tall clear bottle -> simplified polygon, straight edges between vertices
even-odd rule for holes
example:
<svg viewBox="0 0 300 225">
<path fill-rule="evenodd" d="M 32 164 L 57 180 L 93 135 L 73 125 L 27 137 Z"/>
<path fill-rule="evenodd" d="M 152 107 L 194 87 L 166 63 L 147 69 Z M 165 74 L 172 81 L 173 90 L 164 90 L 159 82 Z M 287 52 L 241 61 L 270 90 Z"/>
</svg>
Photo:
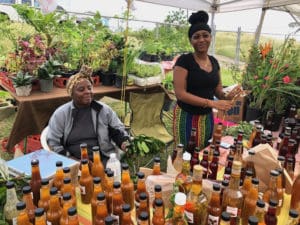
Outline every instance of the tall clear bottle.
<svg viewBox="0 0 300 225">
<path fill-rule="evenodd" d="M 30 185 L 32 190 L 33 196 L 33 201 L 35 206 L 38 206 L 38 202 L 40 198 L 40 193 L 41 183 L 41 179 L 42 181 L 39 166 L 39 160 L 37 159 L 33 159 L 31 162 L 31 176 Z"/>
<path fill-rule="evenodd" d="M 120 162 L 117 157 L 116 153 L 111 153 L 106 165 L 106 168 L 110 168 L 114 173 L 114 181 L 122 182 L 121 181 L 121 166 Z"/>
<path fill-rule="evenodd" d="M 177 152 L 175 160 L 174 158 L 173 167 L 179 172 L 181 172 L 182 168 L 183 158 L 183 146 L 184 148 L 183 144 L 178 144 L 176 148 L 176 152 Z"/>
<path fill-rule="evenodd" d="M 242 165 L 243 164 L 239 161 L 233 161 L 232 170 L 229 186 L 224 192 L 223 194 L 222 205 L 222 211 L 226 211 L 227 212 L 231 215 L 230 224 L 233 225 L 238 225 L 240 222 L 241 213 L 243 201 L 243 196 L 240 190 L 239 191 L 240 180 L 240 176 Z"/>
<path fill-rule="evenodd" d="M 186 151 L 183 155 L 183 158 L 182 171 L 176 176 L 175 181 L 179 186 L 179 189 L 181 192 L 188 193 L 191 187 L 192 181 L 192 179 L 190 175 L 190 166 L 191 154 L 187 152 Z"/>
<path fill-rule="evenodd" d="M 16 205 L 19 201 L 17 197 L 15 186 L 15 183 L 12 181 L 7 181 L 6 184 L 6 200 L 3 211 L 5 217 L 5 221 L 10 225 L 16 224 L 16 223 L 18 212 L 16 208 Z"/>
</svg>

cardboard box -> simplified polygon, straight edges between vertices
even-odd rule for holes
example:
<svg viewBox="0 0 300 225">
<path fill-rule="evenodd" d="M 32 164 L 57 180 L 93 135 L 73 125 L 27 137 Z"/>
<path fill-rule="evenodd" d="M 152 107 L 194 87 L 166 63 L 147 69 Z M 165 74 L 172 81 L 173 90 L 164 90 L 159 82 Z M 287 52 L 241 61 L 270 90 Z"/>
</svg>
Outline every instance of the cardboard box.
<svg viewBox="0 0 300 225">
<path fill-rule="evenodd" d="M 240 96 L 236 99 L 234 100 L 234 104 L 232 108 L 225 112 L 220 110 L 219 109 L 216 116 L 222 120 L 229 121 L 236 123 L 237 123 L 243 120 L 244 111 L 244 107 L 246 99 L 246 96 Z"/>
</svg>

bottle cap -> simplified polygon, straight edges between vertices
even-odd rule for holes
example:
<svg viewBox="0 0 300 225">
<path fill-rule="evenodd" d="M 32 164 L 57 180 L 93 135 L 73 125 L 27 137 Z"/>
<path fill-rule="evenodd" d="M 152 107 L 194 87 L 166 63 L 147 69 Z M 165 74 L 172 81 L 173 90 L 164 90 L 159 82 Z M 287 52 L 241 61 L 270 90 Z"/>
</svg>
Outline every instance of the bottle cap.
<svg viewBox="0 0 300 225">
<path fill-rule="evenodd" d="M 81 162 L 81 164 L 86 165 L 84 164 L 88 164 L 88 159 L 82 159 Z"/>
<path fill-rule="evenodd" d="M 248 154 L 253 156 L 254 154 L 255 156 L 255 150 L 251 149 L 249 149 L 248 152 Z"/>
<path fill-rule="evenodd" d="M 71 179 L 69 178 L 64 178 L 63 181 L 64 184 L 68 184 L 71 183 Z"/>
<path fill-rule="evenodd" d="M 105 225 L 113 225 L 114 223 L 114 218 L 112 216 L 108 216 L 106 217 L 105 218 Z"/>
<path fill-rule="evenodd" d="M 202 166 L 201 166 L 197 164 L 193 166 L 193 169 L 194 173 L 202 173 L 203 169 L 202 170 Z"/>
<path fill-rule="evenodd" d="M 31 187 L 29 186 L 24 186 L 22 189 L 22 193 L 24 194 L 28 194 L 31 193 Z"/>
<path fill-rule="evenodd" d="M 6 188 L 9 189 L 14 188 L 15 187 L 15 183 L 12 181 L 7 181 L 6 184 Z"/>
<path fill-rule="evenodd" d="M 107 172 L 111 170 L 110 168 L 105 168 L 104 172 L 105 172 L 106 175 L 107 173 Z"/>
<path fill-rule="evenodd" d="M 110 156 L 111 160 L 112 159 L 116 158 L 116 153 L 111 153 Z"/>
<path fill-rule="evenodd" d="M 251 183 L 255 185 L 258 185 L 259 183 L 259 179 L 255 178 L 252 178 Z"/>
<path fill-rule="evenodd" d="M 92 149 L 93 152 L 99 152 L 100 151 L 100 147 L 98 146 L 93 146 Z"/>
<path fill-rule="evenodd" d="M 39 217 L 44 215 L 44 209 L 42 208 L 36 208 L 34 212 L 36 217 Z"/>
<path fill-rule="evenodd" d="M 58 189 L 55 187 L 51 187 L 50 191 L 50 195 L 56 195 L 58 193 Z"/>
<path fill-rule="evenodd" d="M 129 165 L 126 163 L 122 163 L 122 170 L 128 170 L 129 169 Z"/>
<path fill-rule="evenodd" d="M 177 205 L 184 206 L 186 203 L 186 196 L 185 194 L 181 192 L 177 192 L 175 195 L 175 202 Z"/>
<path fill-rule="evenodd" d="M 192 160 L 191 159 L 191 154 L 187 152 L 184 152 L 183 155 L 183 160 L 188 161 Z"/>
<path fill-rule="evenodd" d="M 285 157 L 283 156 L 279 156 L 278 155 L 277 160 L 282 162 L 285 161 Z"/>
<path fill-rule="evenodd" d="M 214 183 L 213 186 L 213 190 L 216 191 L 220 191 L 220 185 L 216 183 Z"/>
<path fill-rule="evenodd" d="M 283 174 L 283 169 L 281 168 L 277 168 L 275 169 L 279 174 L 279 175 Z"/>
<path fill-rule="evenodd" d="M 76 207 L 70 207 L 68 210 L 68 215 L 71 216 L 72 216 L 76 215 L 77 211 Z"/>
<path fill-rule="evenodd" d="M 70 172 L 70 168 L 68 167 L 64 167 L 63 170 L 64 173 L 69 173 Z"/>
<path fill-rule="evenodd" d="M 80 143 L 80 148 L 87 148 L 87 144 L 86 143 L 82 143 L 81 145 Z"/>
<path fill-rule="evenodd" d="M 299 215 L 298 211 L 294 210 L 295 209 L 290 209 L 289 212 L 289 216 L 293 218 L 297 218 Z"/>
<path fill-rule="evenodd" d="M 224 222 L 225 220 L 225 222 L 230 221 L 230 214 L 228 212 L 224 211 L 223 213 L 222 211 L 221 218 Z"/>
<path fill-rule="evenodd" d="M 67 192 L 63 194 L 63 200 L 66 201 L 70 200 L 72 196 L 71 195 L 69 192 Z"/>
<path fill-rule="evenodd" d="M 256 205 L 260 208 L 264 208 L 265 206 L 265 202 L 263 200 L 259 199 L 258 199 L 256 203 Z"/>
<path fill-rule="evenodd" d="M 275 170 L 271 170 L 270 173 L 271 176 L 278 176 L 280 174 Z"/>
<path fill-rule="evenodd" d="M 155 163 L 160 163 L 160 157 L 155 157 L 154 160 Z"/>
<path fill-rule="evenodd" d="M 147 194 L 145 192 L 141 192 L 139 195 L 139 200 L 146 200 L 147 198 Z"/>
<path fill-rule="evenodd" d="M 294 159 L 293 158 L 289 158 L 286 160 L 290 163 L 293 163 L 294 161 Z"/>
<path fill-rule="evenodd" d="M 251 176 L 252 178 L 253 174 L 253 171 L 251 170 L 247 170 L 246 172 L 246 176 Z"/>
<path fill-rule="evenodd" d="M 161 192 L 162 190 L 161 185 L 157 184 L 156 184 L 154 188 L 155 192 Z"/>
<path fill-rule="evenodd" d="M 33 159 L 32 161 L 31 159 L 31 163 L 32 167 L 34 165 L 39 165 L 39 160 L 37 159 Z"/>
<path fill-rule="evenodd" d="M 62 161 L 56 161 L 56 167 L 62 167 L 63 163 Z"/>
<path fill-rule="evenodd" d="M 106 174 L 107 174 L 107 177 L 113 177 L 114 175 L 114 171 L 110 170 L 108 170 Z"/>
<path fill-rule="evenodd" d="M 179 148 L 183 148 L 184 146 L 184 145 L 180 143 L 176 146 Z"/>
<path fill-rule="evenodd" d="M 203 154 L 204 155 L 208 155 L 209 152 L 208 149 L 204 149 Z"/>
<path fill-rule="evenodd" d="M 226 187 L 229 186 L 229 181 L 227 180 L 222 180 L 222 186 Z"/>
<path fill-rule="evenodd" d="M 163 206 L 163 202 L 162 199 L 155 199 L 155 206 L 159 206 L 157 207 Z"/>
<path fill-rule="evenodd" d="M 106 200 L 105 199 L 105 193 L 104 192 L 100 192 L 97 196 L 97 200 L 100 201 Z"/>
<path fill-rule="evenodd" d="M 220 155 L 219 151 L 214 151 L 213 154 L 214 157 L 218 157 Z"/>
<path fill-rule="evenodd" d="M 139 219 L 142 221 L 144 221 L 148 220 L 149 217 L 148 212 L 144 211 L 142 211 L 139 216 Z"/>
<path fill-rule="evenodd" d="M 137 173 L 138 179 L 143 179 L 145 176 L 146 175 L 142 172 L 139 172 Z"/>
<path fill-rule="evenodd" d="M 93 183 L 96 184 L 100 184 L 101 182 L 101 178 L 99 177 L 94 177 L 93 179 Z"/>
<path fill-rule="evenodd" d="M 234 160 L 234 156 L 232 155 L 228 155 L 227 158 L 228 161 L 233 161 Z"/>
<path fill-rule="evenodd" d="M 121 183 L 119 181 L 115 181 L 113 184 L 113 188 L 120 188 L 121 187 Z"/>
<path fill-rule="evenodd" d="M 257 217 L 252 215 L 253 216 L 249 216 L 248 220 L 248 224 L 251 225 L 257 225 L 259 221 Z"/>
<path fill-rule="evenodd" d="M 26 208 L 26 203 L 22 201 L 18 202 L 16 205 L 16 209 L 18 210 L 22 210 Z"/>
<path fill-rule="evenodd" d="M 276 200 L 270 199 L 269 204 L 270 206 L 275 207 L 279 204 L 278 203 Z"/>
<path fill-rule="evenodd" d="M 122 211 L 125 212 L 130 212 L 131 208 L 130 209 L 130 204 L 126 204 L 126 203 L 122 205 Z"/>
</svg>

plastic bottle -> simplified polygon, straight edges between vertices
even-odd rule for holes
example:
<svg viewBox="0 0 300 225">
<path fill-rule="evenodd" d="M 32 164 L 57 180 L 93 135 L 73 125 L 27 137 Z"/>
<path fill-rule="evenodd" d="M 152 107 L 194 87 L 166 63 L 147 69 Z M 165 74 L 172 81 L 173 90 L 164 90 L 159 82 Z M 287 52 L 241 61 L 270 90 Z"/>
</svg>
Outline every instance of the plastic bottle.
<svg viewBox="0 0 300 225">
<path fill-rule="evenodd" d="M 91 175 L 94 177 L 100 177 L 102 181 L 103 180 L 105 179 L 104 167 L 102 163 L 100 154 L 100 150 L 99 146 L 95 146 L 92 148 L 93 152 L 93 163 L 91 169 Z"/>
<path fill-rule="evenodd" d="M 28 215 L 26 211 L 26 203 L 21 201 L 22 202 L 18 202 L 16 206 L 17 212 L 18 210 L 17 223 L 19 225 L 32 225 L 34 224 L 30 223 Z"/>
<path fill-rule="evenodd" d="M 6 202 L 3 210 L 5 218 L 5 221 L 10 225 L 16 224 L 17 216 L 18 216 L 18 212 L 16 208 L 16 205 L 19 201 L 17 197 L 15 187 L 15 183 L 11 181 L 7 181 L 6 186 L 7 190 L 6 191 Z"/>
<path fill-rule="evenodd" d="M 153 169 L 152 171 L 152 175 L 161 175 L 160 161 L 160 157 L 155 157 L 154 160 Z"/>
<path fill-rule="evenodd" d="M 47 225 L 46 221 L 45 212 L 43 208 L 36 208 L 34 212 L 35 214 L 35 225 Z"/>
<path fill-rule="evenodd" d="M 77 209 L 74 207 L 72 207 L 68 209 L 68 225 L 79 225 L 79 222 L 77 213 Z"/>
<path fill-rule="evenodd" d="M 38 202 L 40 198 L 41 179 L 41 178 L 39 166 L 39 160 L 37 159 L 33 159 L 31 162 L 31 176 L 30 185 L 32 190 L 33 196 L 33 201 L 36 206 L 38 206 Z"/>
<path fill-rule="evenodd" d="M 53 185 L 55 188 L 56 186 L 59 192 L 60 192 L 61 188 L 63 184 L 64 175 L 62 167 L 63 166 L 63 162 L 61 161 L 57 161 L 56 164 L 56 171 L 53 181 Z"/>
<path fill-rule="evenodd" d="M 50 196 L 49 209 L 47 212 L 47 221 L 51 222 L 51 225 L 60 225 L 60 218 L 62 214 L 62 209 L 60 205 L 59 198 L 57 194 L 58 194 L 58 191 L 56 187 L 52 187 L 50 190 Z"/>
<path fill-rule="evenodd" d="M 22 189 L 23 195 L 22 199 L 26 204 L 26 210 L 30 220 L 30 222 L 34 224 L 35 212 L 34 212 L 36 207 L 34 206 L 32 196 L 31 187 L 29 186 L 24 186 Z"/>
<path fill-rule="evenodd" d="M 88 160 L 86 159 L 84 159 L 82 160 L 81 161 L 82 166 L 81 171 L 81 175 L 79 180 L 81 196 L 81 202 L 85 204 L 89 204 L 91 201 L 92 196 L 93 192 L 93 179 L 91 175 L 90 174 L 88 166 Z"/>
<path fill-rule="evenodd" d="M 106 168 L 110 168 L 114 173 L 114 181 L 122 182 L 121 181 L 121 166 L 120 162 L 117 158 L 116 153 L 111 153 L 110 156 L 109 160 L 107 161 Z"/>
<path fill-rule="evenodd" d="M 102 192 L 103 192 L 103 190 L 101 184 L 101 178 L 99 177 L 94 177 L 93 180 L 93 195 L 91 200 L 91 204 L 92 220 L 92 224 L 94 224 L 94 219 L 96 214 L 97 208 L 97 195 Z"/>
<path fill-rule="evenodd" d="M 105 219 L 108 215 L 108 212 L 105 198 L 105 194 L 106 193 L 102 192 L 97 195 L 97 209 L 96 214 L 94 220 L 94 225 L 104 225 L 105 223 Z"/>
<path fill-rule="evenodd" d="M 124 163 L 122 165 L 122 179 L 121 188 L 124 202 L 130 205 L 130 208 L 133 209 L 134 207 L 134 185 L 130 177 L 129 167 L 128 164 Z"/>
</svg>

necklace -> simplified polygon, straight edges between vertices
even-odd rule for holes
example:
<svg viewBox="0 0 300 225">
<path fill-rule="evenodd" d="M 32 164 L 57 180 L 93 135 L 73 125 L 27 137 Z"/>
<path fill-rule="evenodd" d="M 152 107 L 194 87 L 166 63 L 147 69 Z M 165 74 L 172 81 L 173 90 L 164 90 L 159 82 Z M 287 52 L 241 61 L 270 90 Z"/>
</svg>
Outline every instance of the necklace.
<svg viewBox="0 0 300 225">
<path fill-rule="evenodd" d="M 210 68 L 210 61 L 208 55 L 205 60 L 204 60 L 200 58 L 195 54 L 194 54 L 196 62 L 197 62 L 197 65 L 198 63 L 200 67 L 205 70 L 209 70 Z"/>
</svg>

